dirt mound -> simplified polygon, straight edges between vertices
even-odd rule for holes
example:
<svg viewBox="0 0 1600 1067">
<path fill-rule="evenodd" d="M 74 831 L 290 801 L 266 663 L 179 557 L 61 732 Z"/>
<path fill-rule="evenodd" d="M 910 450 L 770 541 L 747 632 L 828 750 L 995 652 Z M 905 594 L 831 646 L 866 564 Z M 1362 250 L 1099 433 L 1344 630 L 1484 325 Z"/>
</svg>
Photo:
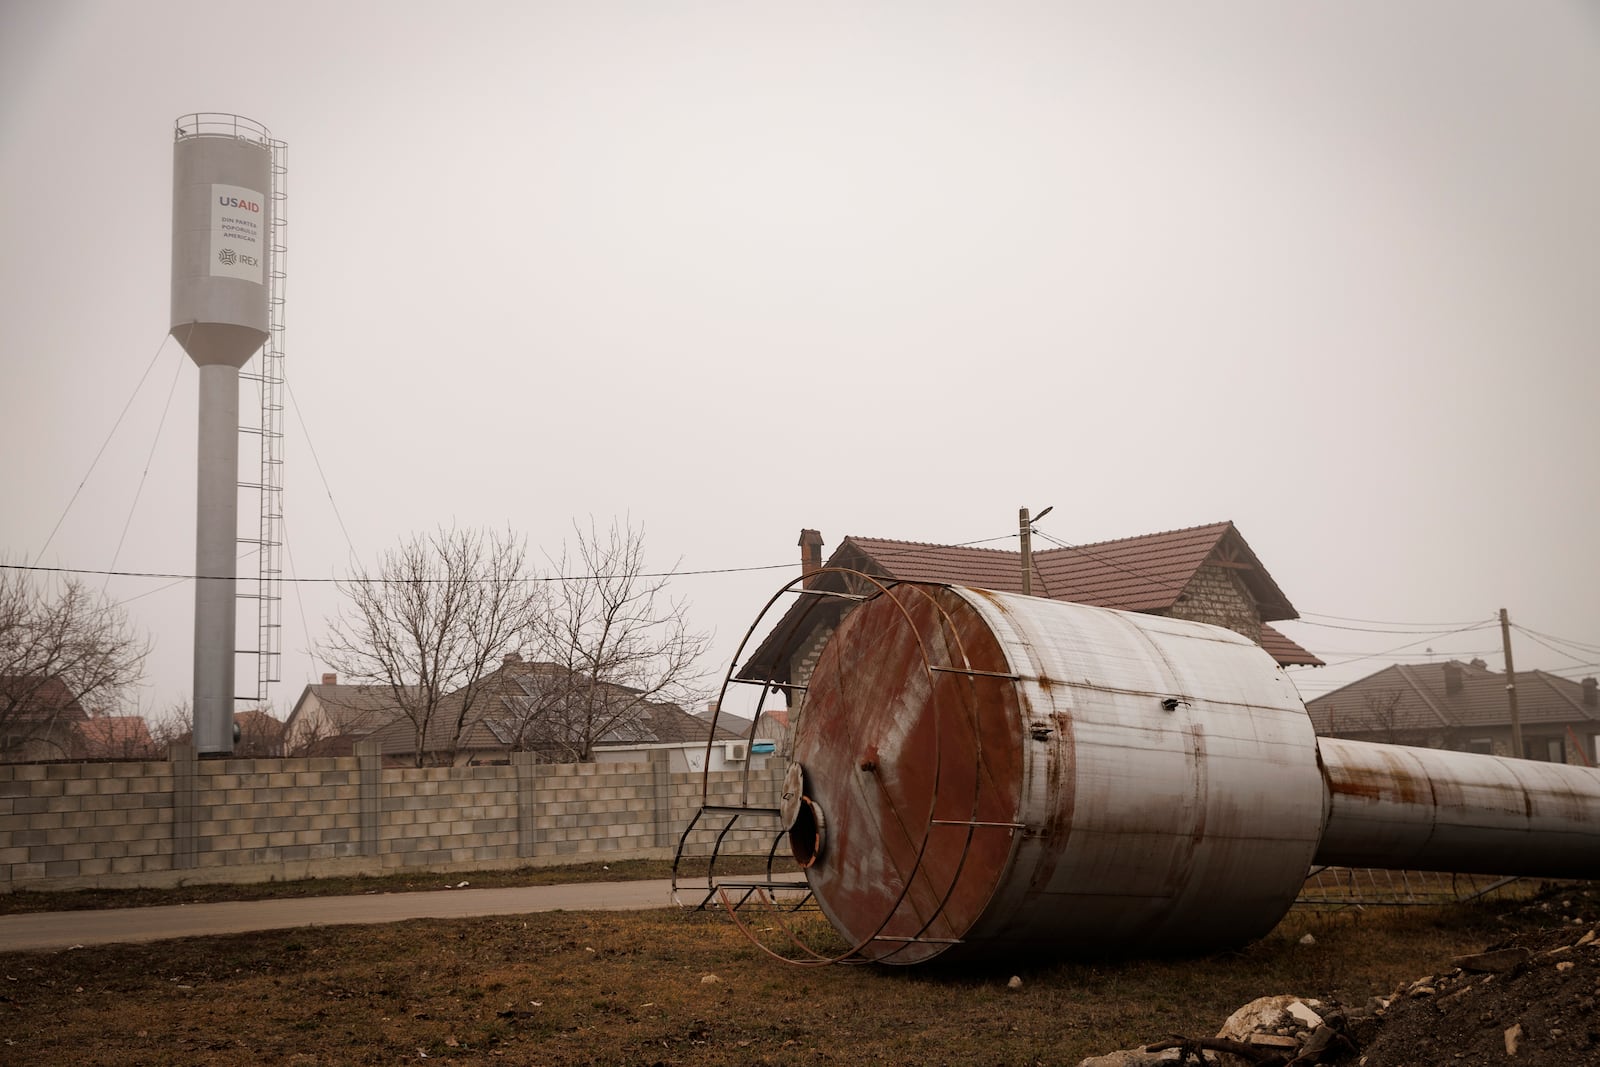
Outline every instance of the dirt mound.
<svg viewBox="0 0 1600 1067">
<path fill-rule="evenodd" d="M 1080 1067 L 1167 1067 L 1173 1063 L 1250 1064 L 1260 1067 L 1506 1067 L 1600 1067 L 1600 885 L 1558 887 L 1501 916 L 1511 934 L 1484 952 L 1456 958 L 1445 970 L 1405 984 L 1386 998 L 1372 998 L 1363 1005 L 1344 1005 L 1335 1000 L 1304 1000 L 1291 996 L 1265 996 L 1238 1009 L 1215 1038 L 1170 1040 L 1083 1061 Z"/>
<path fill-rule="evenodd" d="M 1511 936 L 1481 955 L 1461 958 L 1443 973 L 1424 978 L 1399 991 L 1372 1021 L 1357 1020 L 1353 1034 L 1361 1048 L 1360 1056 L 1343 1060 L 1369 1067 L 1413 1067 L 1424 1064 L 1495 1065 L 1515 1064 L 1524 1067 L 1577 1067 L 1600 1064 L 1600 886 L 1556 891 L 1531 903 L 1520 918 L 1540 920 L 1540 927 Z"/>
</svg>

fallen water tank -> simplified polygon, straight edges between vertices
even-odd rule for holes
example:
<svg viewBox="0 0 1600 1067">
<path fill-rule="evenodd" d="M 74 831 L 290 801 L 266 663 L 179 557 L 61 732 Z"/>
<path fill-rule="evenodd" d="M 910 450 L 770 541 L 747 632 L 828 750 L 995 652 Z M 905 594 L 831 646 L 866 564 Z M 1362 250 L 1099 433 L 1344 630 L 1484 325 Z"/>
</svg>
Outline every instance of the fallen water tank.
<svg viewBox="0 0 1600 1067">
<path fill-rule="evenodd" d="M 793 747 L 808 804 L 789 836 L 824 914 L 862 957 L 911 964 L 948 951 L 1006 953 L 1050 944 L 1080 950 L 1195 950 L 1245 941 L 1268 932 L 1292 904 L 1323 831 L 1324 797 L 1311 724 L 1291 683 L 1260 648 L 1230 631 L 1178 620 L 958 587 L 900 584 L 849 613 L 825 647 L 811 677 Z"/>
</svg>

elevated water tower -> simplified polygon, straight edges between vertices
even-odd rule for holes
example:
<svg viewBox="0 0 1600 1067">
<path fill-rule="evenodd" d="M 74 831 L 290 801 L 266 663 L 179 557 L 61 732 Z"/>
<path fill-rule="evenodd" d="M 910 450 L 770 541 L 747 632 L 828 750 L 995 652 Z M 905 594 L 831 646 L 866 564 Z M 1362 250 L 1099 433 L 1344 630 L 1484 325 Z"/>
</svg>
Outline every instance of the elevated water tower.
<svg viewBox="0 0 1600 1067">
<path fill-rule="evenodd" d="M 199 389 L 193 690 L 194 743 L 202 755 L 232 753 L 236 636 L 236 552 L 238 517 L 239 371 L 269 339 L 273 286 L 274 146 L 269 131 L 258 123 L 232 114 L 204 113 L 183 116 L 176 122 L 174 154 L 171 333 L 199 368 Z"/>
</svg>

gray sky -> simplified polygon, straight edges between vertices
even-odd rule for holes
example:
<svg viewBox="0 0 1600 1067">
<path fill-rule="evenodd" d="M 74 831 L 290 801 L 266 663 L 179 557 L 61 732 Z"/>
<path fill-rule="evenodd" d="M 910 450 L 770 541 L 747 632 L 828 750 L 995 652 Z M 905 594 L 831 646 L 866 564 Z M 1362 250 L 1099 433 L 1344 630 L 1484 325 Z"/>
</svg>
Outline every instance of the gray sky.
<svg viewBox="0 0 1600 1067">
<path fill-rule="evenodd" d="M 12 3 L 0 5 L 0 549 L 11 563 L 38 555 L 131 395 L 133 403 L 41 561 L 68 568 L 192 572 L 196 370 L 168 340 L 172 120 L 187 111 L 232 111 L 259 120 L 289 144 L 287 513 L 290 575 L 327 579 L 436 524 L 506 526 L 555 548 L 575 517 L 628 515 L 645 526 L 652 562 L 698 570 L 794 563 L 798 528 L 945 543 L 1014 535 L 1016 508 L 1055 506 L 1041 530 L 1075 544 L 1232 518 L 1301 612 L 1394 622 L 1473 623 L 1506 606 L 1520 625 L 1599 648 L 1600 374 L 1600 8 L 1588 3 L 764 4 Z M 145 711 L 188 695 L 192 592 L 186 585 L 117 577 L 106 586 L 155 637 Z M 696 624 L 717 630 L 718 673 L 763 602 L 791 573 L 779 570 L 681 579 Z M 286 589 L 280 715 L 322 668 L 308 653 L 337 597 L 316 584 Z M 1412 637 L 1289 623 L 1283 629 L 1330 660 L 1395 647 Z M 1420 639 L 1423 647 L 1500 661 L 1497 631 Z M 1517 665 L 1586 672 L 1577 660 L 1517 637 Z M 1393 661 L 1374 658 L 1300 678 L 1308 695 Z"/>
</svg>

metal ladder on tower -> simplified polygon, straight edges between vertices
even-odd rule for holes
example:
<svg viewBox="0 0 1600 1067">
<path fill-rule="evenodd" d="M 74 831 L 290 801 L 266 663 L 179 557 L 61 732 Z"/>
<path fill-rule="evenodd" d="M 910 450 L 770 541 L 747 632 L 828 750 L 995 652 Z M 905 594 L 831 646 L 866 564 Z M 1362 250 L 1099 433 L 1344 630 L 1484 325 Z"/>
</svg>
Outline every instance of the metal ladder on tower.
<svg viewBox="0 0 1600 1067">
<path fill-rule="evenodd" d="M 258 427 L 241 427 L 241 432 L 259 434 L 259 482 L 241 482 L 241 487 L 258 493 L 258 538 L 240 538 L 240 543 L 256 546 L 257 576 L 255 593 L 239 593 L 240 599 L 256 600 L 257 640 L 255 649 L 237 649 L 239 655 L 255 658 L 255 693 L 236 695 L 236 702 L 246 702 L 264 711 L 268 702 L 270 684 L 280 681 L 281 655 L 282 554 L 284 541 L 283 486 L 285 311 L 287 250 L 285 209 L 287 196 L 287 147 L 284 141 L 271 140 L 271 224 L 268 239 L 269 319 L 267 341 L 255 358 L 256 370 L 243 370 L 240 376 L 256 382 L 261 406 Z"/>
</svg>

